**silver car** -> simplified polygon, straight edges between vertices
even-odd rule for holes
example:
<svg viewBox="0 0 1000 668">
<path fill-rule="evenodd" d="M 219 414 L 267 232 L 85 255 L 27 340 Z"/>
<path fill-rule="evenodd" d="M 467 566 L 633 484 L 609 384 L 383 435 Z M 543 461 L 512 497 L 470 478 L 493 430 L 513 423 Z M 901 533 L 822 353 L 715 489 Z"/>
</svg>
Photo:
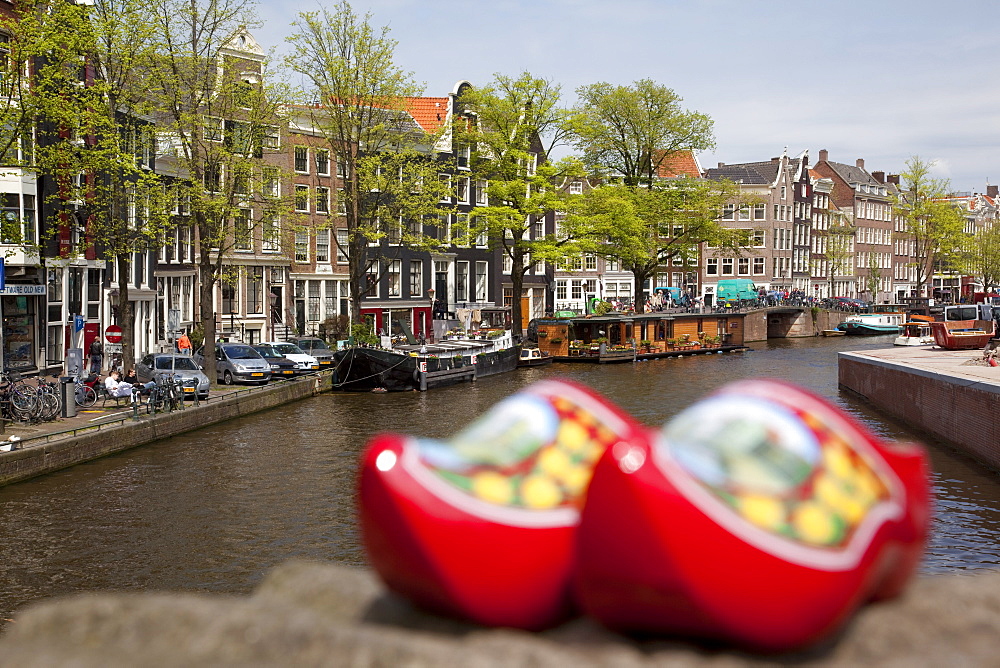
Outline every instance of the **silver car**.
<svg viewBox="0 0 1000 668">
<path fill-rule="evenodd" d="M 272 376 L 270 364 L 255 350 L 249 344 L 232 342 L 217 343 L 215 348 L 217 380 L 227 385 L 231 385 L 237 382 L 266 384 Z M 194 355 L 194 361 L 203 366 L 203 349 L 199 349 Z"/>
<path fill-rule="evenodd" d="M 181 381 L 196 381 L 184 383 L 184 392 L 193 394 L 196 392 L 199 398 L 206 399 L 209 393 L 210 381 L 192 358 L 184 355 L 164 353 L 162 354 L 148 354 L 139 361 L 136 366 L 136 378 L 142 383 L 153 381 L 160 382 L 165 378 L 172 376 Z"/>
</svg>

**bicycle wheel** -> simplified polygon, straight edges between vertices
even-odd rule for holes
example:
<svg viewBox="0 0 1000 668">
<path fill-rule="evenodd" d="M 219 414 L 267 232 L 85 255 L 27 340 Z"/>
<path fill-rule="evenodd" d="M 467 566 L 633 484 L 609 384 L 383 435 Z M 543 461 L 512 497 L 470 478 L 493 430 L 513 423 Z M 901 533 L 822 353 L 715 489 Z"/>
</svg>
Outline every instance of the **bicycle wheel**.
<svg viewBox="0 0 1000 668">
<path fill-rule="evenodd" d="M 39 417 L 45 421 L 50 421 L 55 419 L 59 414 L 62 407 L 62 403 L 57 394 L 47 391 L 40 394 L 39 399 Z"/>
<path fill-rule="evenodd" d="M 36 395 L 31 389 L 26 386 L 20 385 L 11 388 L 10 397 L 11 405 L 13 411 L 22 416 L 30 417 L 36 408 L 37 402 Z"/>
<path fill-rule="evenodd" d="M 94 406 L 97 400 L 97 395 L 94 389 L 87 385 L 79 385 L 76 387 L 75 398 L 76 404 L 82 407 L 87 408 Z"/>
</svg>

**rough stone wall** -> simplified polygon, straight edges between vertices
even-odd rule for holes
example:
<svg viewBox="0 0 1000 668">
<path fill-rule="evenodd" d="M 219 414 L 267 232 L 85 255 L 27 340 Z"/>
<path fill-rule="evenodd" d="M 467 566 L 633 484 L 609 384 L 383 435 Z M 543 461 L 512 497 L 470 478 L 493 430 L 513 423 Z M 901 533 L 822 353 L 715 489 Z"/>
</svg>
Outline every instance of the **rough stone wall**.
<svg viewBox="0 0 1000 668">
<path fill-rule="evenodd" d="M 838 382 L 841 386 L 862 396 L 872 405 L 898 419 L 933 434 L 995 469 L 1000 469 L 1000 421 L 996 420 L 1000 395 L 996 386 L 941 374 L 846 353 L 840 353 Z"/>
<path fill-rule="evenodd" d="M 273 571 L 250 597 L 229 597 L 198 594 L 87 594 L 38 604 L 24 611 L 0 636 L 2 664 L 24 668 L 56 666 L 96 667 L 117 666 L 464 666 L 556 666 L 625 668 L 655 666 L 768 666 L 790 664 L 817 666 L 994 666 L 1000 632 L 1000 573 L 924 578 L 913 583 L 903 598 L 865 607 L 839 635 L 807 651 L 778 656 L 754 655 L 724 648 L 693 645 L 681 639 L 634 640 L 603 629 L 587 619 L 577 619 L 544 633 L 482 628 L 425 614 L 386 592 L 370 572 L 327 564 L 291 561 Z"/>
</svg>

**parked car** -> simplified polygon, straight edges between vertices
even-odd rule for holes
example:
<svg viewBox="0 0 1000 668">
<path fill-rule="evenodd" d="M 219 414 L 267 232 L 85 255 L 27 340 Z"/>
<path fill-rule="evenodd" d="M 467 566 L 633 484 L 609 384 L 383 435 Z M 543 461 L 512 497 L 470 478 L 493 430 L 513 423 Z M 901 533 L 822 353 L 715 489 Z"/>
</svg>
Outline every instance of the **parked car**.
<svg viewBox="0 0 1000 668">
<path fill-rule="evenodd" d="M 185 382 L 185 392 L 197 393 L 199 399 L 207 399 L 211 382 L 191 356 L 169 353 L 160 354 L 147 354 L 135 365 L 136 376 L 140 384 L 155 380 L 158 384 L 170 376 Z M 195 381 L 193 388 L 188 381 Z"/>
<path fill-rule="evenodd" d="M 295 344 L 306 353 L 316 358 L 320 365 L 321 369 L 332 367 L 334 362 L 334 351 L 327 345 L 326 341 L 317 337 L 294 337 L 288 340 L 288 342 Z"/>
<path fill-rule="evenodd" d="M 270 364 L 272 375 L 272 379 L 278 377 L 289 378 L 297 374 L 298 369 L 298 365 L 294 362 L 285 357 L 272 346 L 265 344 L 257 344 L 252 347 Z"/>
<path fill-rule="evenodd" d="M 296 345 L 292 343 L 276 341 L 272 341 L 261 344 L 273 347 L 276 351 L 296 364 L 299 373 L 307 373 L 318 370 L 320 368 L 318 360 L 314 357 L 306 353 Z"/>
<path fill-rule="evenodd" d="M 270 380 L 271 374 L 270 364 L 255 350 L 249 344 L 225 342 L 216 344 L 215 348 L 217 380 L 223 384 L 230 385 L 237 382 L 266 384 Z M 202 347 L 193 356 L 198 365 L 203 366 L 204 362 Z"/>
</svg>

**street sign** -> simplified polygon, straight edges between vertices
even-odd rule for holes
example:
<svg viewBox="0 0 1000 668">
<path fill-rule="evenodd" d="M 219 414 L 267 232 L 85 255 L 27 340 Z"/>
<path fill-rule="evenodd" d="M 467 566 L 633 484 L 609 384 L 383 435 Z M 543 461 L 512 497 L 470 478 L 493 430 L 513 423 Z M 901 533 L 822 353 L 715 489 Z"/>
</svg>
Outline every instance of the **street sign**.
<svg viewBox="0 0 1000 668">
<path fill-rule="evenodd" d="M 108 354 L 119 354 L 123 352 L 123 345 L 119 343 L 107 343 L 104 347 L 105 352 Z"/>
<path fill-rule="evenodd" d="M 120 327 L 115 325 L 111 325 L 106 328 L 105 332 L 105 336 L 106 340 L 110 343 L 120 343 L 122 340 L 122 331 Z"/>
</svg>

